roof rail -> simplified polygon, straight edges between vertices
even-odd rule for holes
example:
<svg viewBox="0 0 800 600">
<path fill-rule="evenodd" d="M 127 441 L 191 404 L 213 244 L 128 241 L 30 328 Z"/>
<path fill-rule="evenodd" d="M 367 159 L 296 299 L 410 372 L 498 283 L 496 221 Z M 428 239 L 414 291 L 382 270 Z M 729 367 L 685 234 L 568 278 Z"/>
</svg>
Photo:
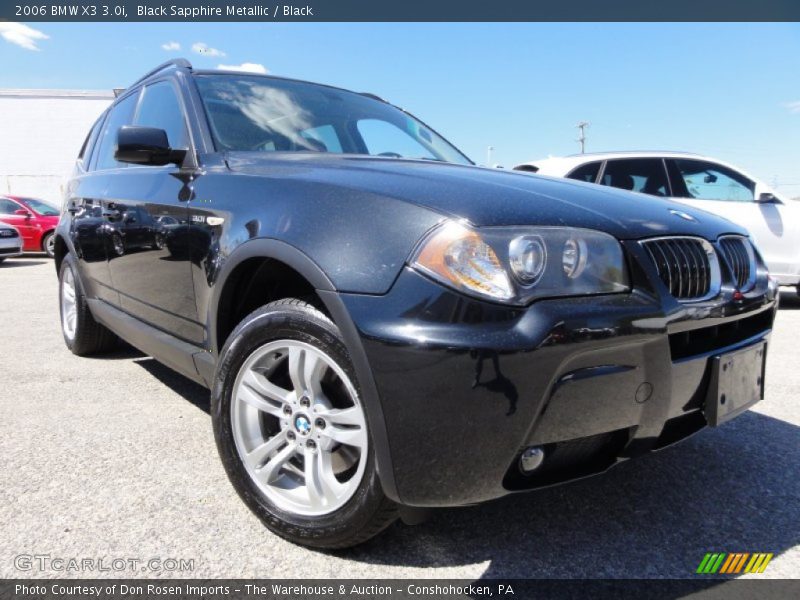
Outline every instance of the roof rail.
<svg viewBox="0 0 800 600">
<path fill-rule="evenodd" d="M 142 76 L 130 85 L 126 89 L 133 87 L 161 71 L 170 67 L 183 68 L 191 70 L 192 66 L 188 60 L 183 58 L 178 58 L 163 63 L 153 69 Z"/>
<path fill-rule="evenodd" d="M 375 94 L 368 92 L 361 92 L 358 94 L 387 104 L 389 103 L 386 100 L 379 96 Z"/>
</svg>

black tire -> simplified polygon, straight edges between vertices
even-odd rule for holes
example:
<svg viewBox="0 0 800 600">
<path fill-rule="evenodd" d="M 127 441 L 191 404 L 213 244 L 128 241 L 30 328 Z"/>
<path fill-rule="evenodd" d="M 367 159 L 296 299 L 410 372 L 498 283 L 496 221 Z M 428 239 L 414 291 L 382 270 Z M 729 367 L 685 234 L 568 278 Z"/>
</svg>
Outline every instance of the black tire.
<svg viewBox="0 0 800 600">
<path fill-rule="evenodd" d="M 3 261 L 7 260 L 6 259 L 5 257 L 1 257 L 0 260 L 0 264 L 4 262 Z"/>
<path fill-rule="evenodd" d="M 109 352 L 117 346 L 118 340 L 116 335 L 95 320 L 88 306 L 82 286 L 72 255 L 68 254 L 64 258 L 59 271 L 59 308 L 61 320 L 62 332 L 65 343 L 72 353 L 79 356 L 86 356 Z M 66 270 L 71 271 L 75 289 L 75 306 L 77 313 L 76 323 L 74 336 L 70 339 L 64 328 L 64 320 L 62 296 L 64 292 L 62 284 Z"/>
<path fill-rule="evenodd" d="M 212 390 L 211 409 L 214 432 L 219 453 L 229 478 L 240 497 L 271 531 L 292 542 L 314 548 L 337 549 L 355 546 L 375 536 L 395 521 L 398 516 L 398 507 L 384 495 L 375 465 L 373 444 L 370 438 L 363 477 L 352 497 L 338 510 L 322 516 L 304 516 L 282 510 L 272 503 L 251 479 L 237 451 L 232 430 L 231 404 L 234 385 L 240 369 L 248 356 L 270 341 L 286 339 L 304 342 L 319 348 L 335 360 L 355 385 L 359 395 L 358 384 L 348 353 L 338 328 L 326 316 L 309 304 L 297 299 L 283 299 L 269 304 L 253 312 L 244 319 L 230 336 L 221 353 Z"/>
<path fill-rule="evenodd" d="M 43 236 L 42 241 L 42 250 L 46 253 L 49 258 L 54 258 L 55 254 L 54 237 L 54 232 L 52 231 Z"/>
</svg>

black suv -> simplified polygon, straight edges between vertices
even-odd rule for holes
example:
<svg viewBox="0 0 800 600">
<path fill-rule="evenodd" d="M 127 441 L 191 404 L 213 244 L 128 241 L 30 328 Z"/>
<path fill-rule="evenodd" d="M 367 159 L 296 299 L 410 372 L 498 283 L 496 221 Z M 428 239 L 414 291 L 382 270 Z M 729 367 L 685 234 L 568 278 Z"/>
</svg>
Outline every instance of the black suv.
<svg viewBox="0 0 800 600">
<path fill-rule="evenodd" d="M 742 412 L 763 396 L 765 352 L 776 306 L 776 287 L 744 230 L 720 218 L 670 202 L 582 183 L 477 167 L 425 123 L 377 97 L 301 81 L 239 73 L 195 70 L 181 59 L 158 67 L 122 93 L 90 131 L 69 184 L 55 246 L 64 339 L 75 355 L 107 351 L 119 337 L 211 390 L 213 427 L 222 461 L 241 498 L 275 533 L 305 545 L 330 548 L 350 546 L 374 536 L 399 516 L 417 517 L 421 508 L 465 505 L 598 473 L 625 459 L 656 450 Z M 114 240 L 120 216 L 135 213 L 140 221 L 162 224 L 163 244 L 152 237 L 119 250 Z"/>
</svg>

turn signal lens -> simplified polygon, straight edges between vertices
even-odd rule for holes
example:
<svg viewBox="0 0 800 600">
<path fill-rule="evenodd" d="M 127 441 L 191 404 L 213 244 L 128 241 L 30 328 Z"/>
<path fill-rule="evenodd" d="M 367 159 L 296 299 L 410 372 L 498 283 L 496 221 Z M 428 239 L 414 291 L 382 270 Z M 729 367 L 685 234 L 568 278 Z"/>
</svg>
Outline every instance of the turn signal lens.
<svg viewBox="0 0 800 600">
<path fill-rule="evenodd" d="M 455 222 L 449 222 L 432 233 L 422 245 L 416 255 L 413 265 L 444 283 L 470 293 L 497 300 L 508 300 L 514 297 L 514 290 L 505 269 L 501 265 L 496 253 L 482 238 L 477 232 Z"/>
</svg>

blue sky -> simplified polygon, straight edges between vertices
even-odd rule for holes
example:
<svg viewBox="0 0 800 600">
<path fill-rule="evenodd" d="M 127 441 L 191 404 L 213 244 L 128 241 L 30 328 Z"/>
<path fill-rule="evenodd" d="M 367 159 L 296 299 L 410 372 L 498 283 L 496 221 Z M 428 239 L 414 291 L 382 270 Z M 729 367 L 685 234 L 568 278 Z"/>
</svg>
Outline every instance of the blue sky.
<svg viewBox="0 0 800 600">
<path fill-rule="evenodd" d="M 186 56 L 197 66 L 237 65 L 247 62 L 263 65 L 270 73 L 323 82 L 378 94 L 418 115 L 478 162 L 485 162 L 487 145 L 496 147 L 493 160 L 508 167 L 528 159 L 577 152 L 575 123 L 588 120 L 588 150 L 665 149 L 694 151 L 729 160 L 794 196 L 800 196 L 800 24 L 305 24 L 41 23 L 28 25 L 36 32 L 0 30 L 0 87 L 99 88 L 123 87 L 160 62 L 175 56 Z M 169 42 L 180 44 L 180 51 L 162 49 Z M 201 55 L 191 49 L 197 43 L 206 45 Z"/>
</svg>

